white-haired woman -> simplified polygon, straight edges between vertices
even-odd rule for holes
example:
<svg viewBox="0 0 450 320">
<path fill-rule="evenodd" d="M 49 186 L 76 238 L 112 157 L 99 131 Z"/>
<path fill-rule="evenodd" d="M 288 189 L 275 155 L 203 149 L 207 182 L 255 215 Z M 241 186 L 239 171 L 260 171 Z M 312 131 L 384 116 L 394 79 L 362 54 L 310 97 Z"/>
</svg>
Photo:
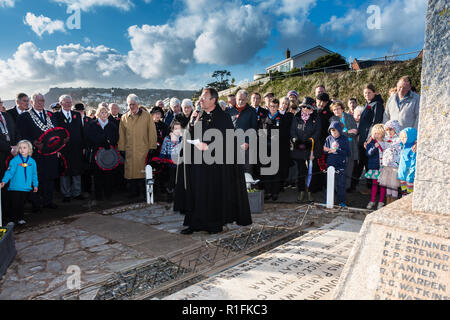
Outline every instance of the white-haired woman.
<svg viewBox="0 0 450 320">
<path fill-rule="evenodd" d="M 184 99 L 182 102 L 181 106 L 183 111 L 179 114 L 175 116 L 175 120 L 181 123 L 182 128 L 186 128 L 193 112 L 193 103 L 191 99 Z"/>
<path fill-rule="evenodd" d="M 170 101 L 170 105 L 169 103 L 170 108 L 165 117 L 164 121 L 169 128 L 171 124 L 175 117 L 182 112 L 180 99 L 173 97 Z"/>
<path fill-rule="evenodd" d="M 87 129 L 87 137 L 88 147 L 93 154 L 96 154 L 100 148 L 108 149 L 112 147 L 116 147 L 119 139 L 117 125 L 112 121 L 108 121 L 109 113 L 108 107 L 102 107 L 97 108 L 96 116 L 96 120 L 89 122 Z M 113 171 L 103 171 L 97 166 L 91 163 L 94 174 L 95 196 L 96 201 L 102 201 L 104 195 L 107 201 L 111 198 L 113 185 Z"/>
</svg>

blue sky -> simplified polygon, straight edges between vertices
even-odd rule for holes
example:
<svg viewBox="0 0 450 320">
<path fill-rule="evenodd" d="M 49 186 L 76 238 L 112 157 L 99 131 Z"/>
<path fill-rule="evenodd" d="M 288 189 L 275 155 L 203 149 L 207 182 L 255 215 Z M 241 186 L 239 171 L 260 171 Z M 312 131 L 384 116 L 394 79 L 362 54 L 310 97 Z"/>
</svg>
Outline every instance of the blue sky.
<svg viewBox="0 0 450 320">
<path fill-rule="evenodd" d="M 291 0 L 252 0 L 174 0 L 168 1 L 137 0 L 0 0 L 0 27 L 2 31 L 0 51 L 0 98 L 9 100 L 19 91 L 31 92 L 38 91 L 46 92 L 50 87 L 80 86 L 191 89 L 199 89 L 211 80 L 213 70 L 228 69 L 238 83 L 253 78 L 253 74 L 264 72 L 264 68 L 283 59 L 287 47 L 295 54 L 319 44 L 348 58 L 368 58 L 419 50 L 423 47 L 426 9 L 426 0 L 355 1 Z M 69 29 L 66 22 L 71 15 L 79 12 L 80 29 Z M 373 12 L 366 12 L 370 5 L 376 5 L 379 11 L 379 19 L 373 20 Z M 368 28 L 368 20 L 379 23 L 376 28 Z"/>
</svg>

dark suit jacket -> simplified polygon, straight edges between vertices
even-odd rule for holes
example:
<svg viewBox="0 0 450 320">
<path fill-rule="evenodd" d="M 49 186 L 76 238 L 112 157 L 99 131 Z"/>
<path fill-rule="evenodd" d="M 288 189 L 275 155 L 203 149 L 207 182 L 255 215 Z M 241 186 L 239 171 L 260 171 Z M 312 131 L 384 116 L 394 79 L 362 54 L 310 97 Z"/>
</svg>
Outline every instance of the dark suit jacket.
<svg viewBox="0 0 450 320">
<path fill-rule="evenodd" d="M 258 130 L 257 116 L 255 110 L 249 105 L 248 105 L 240 112 L 235 108 L 228 109 L 224 112 L 231 116 L 231 118 L 235 129 L 241 129 L 245 132 L 249 129 Z M 245 142 L 249 144 L 249 138 L 245 136 Z"/>
<path fill-rule="evenodd" d="M 17 106 L 14 107 L 14 108 L 7 110 L 7 114 L 10 116 L 14 123 L 15 125 L 18 115 L 19 115 L 16 109 Z"/>
<path fill-rule="evenodd" d="M 118 129 L 120 125 L 120 120 L 122 116 L 123 115 L 119 113 L 118 115 L 118 119 L 116 119 L 111 115 L 109 115 L 108 120 L 112 122 L 116 125 L 118 131 L 120 129 Z"/>
<path fill-rule="evenodd" d="M 82 153 L 85 146 L 84 135 L 84 130 L 82 125 L 81 116 L 78 112 L 71 111 L 71 122 L 69 123 L 64 114 L 63 111 L 59 111 L 54 114 L 54 118 L 57 118 L 58 126 L 64 128 L 68 131 L 70 135 L 70 139 L 66 146 L 61 150 L 62 155 L 64 156 L 67 162 L 67 169 L 66 176 L 78 176 L 82 174 L 83 168 L 83 155 Z"/>
<path fill-rule="evenodd" d="M 257 116 L 258 129 L 261 129 L 263 126 L 269 113 L 269 111 L 260 106 L 259 108 L 258 106 L 258 110 L 254 109 Z"/>
<path fill-rule="evenodd" d="M 17 143 L 16 138 L 15 129 L 15 125 L 13 120 L 6 112 L 1 112 L 6 121 L 6 124 L 10 140 L 9 142 L 6 136 L 2 133 L 0 129 L 0 179 L 3 178 L 4 173 L 6 169 L 6 160 L 11 153 L 11 147 Z"/>
</svg>

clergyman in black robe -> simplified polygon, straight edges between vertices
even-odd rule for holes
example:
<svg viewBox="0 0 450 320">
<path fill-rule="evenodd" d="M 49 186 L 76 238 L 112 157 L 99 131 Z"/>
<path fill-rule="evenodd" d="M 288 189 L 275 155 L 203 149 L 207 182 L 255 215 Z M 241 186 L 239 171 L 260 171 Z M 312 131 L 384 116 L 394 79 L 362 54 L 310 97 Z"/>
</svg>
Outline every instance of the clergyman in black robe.
<svg viewBox="0 0 450 320">
<path fill-rule="evenodd" d="M 200 140 L 201 142 L 195 144 L 194 151 L 189 160 L 196 160 L 195 152 L 200 152 L 202 156 L 199 164 L 194 161 L 188 167 L 190 172 L 185 176 L 187 185 L 191 186 L 185 190 L 184 198 L 188 200 L 184 209 L 185 215 L 184 225 L 189 227 L 181 232 L 185 235 L 197 231 L 206 231 L 210 233 L 216 233 L 221 232 L 225 224 L 235 222 L 239 225 L 246 226 L 252 223 L 250 210 L 244 174 L 244 166 L 234 163 L 227 163 L 226 156 L 226 130 L 234 131 L 234 127 L 230 116 L 223 111 L 218 104 L 218 95 L 215 89 L 208 88 L 203 90 L 200 100 L 202 110 L 198 115 L 194 112 L 193 117 L 198 116 L 194 124 L 189 124 L 190 141 Z M 221 132 L 223 139 L 223 145 L 217 146 L 213 137 L 211 140 L 203 139 L 205 132 L 210 129 L 216 129 Z M 223 148 L 223 159 L 208 165 L 203 157 L 208 151 L 215 158 L 215 151 Z M 201 137 L 195 135 L 201 131 Z M 234 144 L 235 149 L 240 148 Z M 178 182 L 184 184 L 184 180 Z"/>
</svg>

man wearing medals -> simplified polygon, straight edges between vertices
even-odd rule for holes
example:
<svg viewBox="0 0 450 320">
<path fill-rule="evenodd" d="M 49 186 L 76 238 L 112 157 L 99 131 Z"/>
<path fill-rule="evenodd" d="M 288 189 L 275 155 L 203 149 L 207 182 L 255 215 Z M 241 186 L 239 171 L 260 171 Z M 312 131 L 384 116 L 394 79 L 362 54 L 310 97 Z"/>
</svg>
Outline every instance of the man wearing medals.
<svg viewBox="0 0 450 320">
<path fill-rule="evenodd" d="M 236 99 L 237 103 L 236 107 L 230 108 L 226 110 L 226 113 L 230 115 L 235 129 L 241 129 L 245 132 L 250 129 L 254 129 L 256 131 L 258 127 L 257 116 L 254 109 L 248 104 L 248 92 L 245 90 L 240 90 L 236 95 Z M 253 166 L 249 162 L 249 138 L 248 135 L 245 139 L 245 143 L 240 146 L 240 148 L 245 154 L 245 171 L 253 175 Z"/>
<path fill-rule="evenodd" d="M 81 175 L 83 172 L 83 159 L 84 139 L 83 128 L 80 113 L 71 110 L 72 106 L 72 98 L 68 95 L 63 95 L 59 98 L 59 102 L 62 108 L 59 112 L 55 112 L 54 116 L 57 120 L 59 127 L 63 127 L 69 132 L 70 138 L 69 143 L 60 151 L 67 163 L 67 171 L 64 176 L 60 177 L 60 191 L 64 198 L 62 202 L 70 202 L 71 199 L 80 200 L 85 200 L 82 194 L 81 179 Z"/>
<path fill-rule="evenodd" d="M 53 198 L 54 180 L 59 177 L 58 166 L 58 160 L 56 154 L 45 156 L 39 153 L 42 148 L 42 143 L 37 142 L 39 138 L 44 132 L 57 126 L 57 120 L 53 117 L 52 113 L 44 110 L 44 105 L 45 101 L 44 96 L 40 93 L 34 93 L 31 100 L 32 108 L 18 116 L 16 126 L 18 140 L 27 140 L 32 142 L 34 149 L 33 156 L 37 164 L 38 172 L 39 189 L 38 193 L 33 193 L 29 196 L 33 206 L 33 212 L 40 212 L 42 207 L 56 210 L 57 206 L 53 202 Z"/>
</svg>

